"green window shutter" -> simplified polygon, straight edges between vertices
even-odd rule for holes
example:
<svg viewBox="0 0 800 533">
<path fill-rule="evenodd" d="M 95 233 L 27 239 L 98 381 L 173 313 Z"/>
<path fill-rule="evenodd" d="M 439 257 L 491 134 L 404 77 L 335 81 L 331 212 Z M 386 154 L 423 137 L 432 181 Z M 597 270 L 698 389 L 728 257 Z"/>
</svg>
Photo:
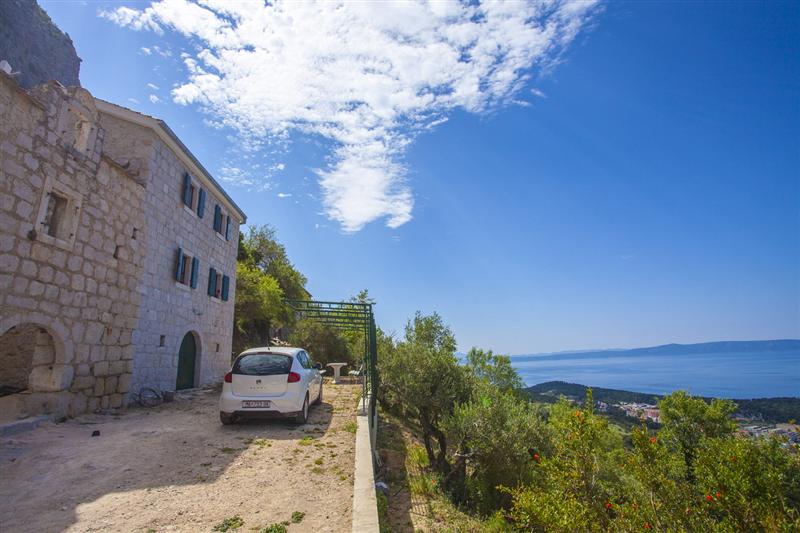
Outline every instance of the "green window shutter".
<svg viewBox="0 0 800 533">
<path fill-rule="evenodd" d="M 221 297 L 223 301 L 227 301 L 228 300 L 229 288 L 229 277 L 223 274 L 222 279 Z"/>
<path fill-rule="evenodd" d="M 175 277 L 176 281 L 181 281 L 181 276 L 183 269 L 183 259 L 182 248 L 178 247 L 177 250 L 177 256 L 175 273 Z"/>
<path fill-rule="evenodd" d="M 198 199 L 197 214 L 199 218 L 203 219 L 206 195 L 206 191 L 202 188 L 199 190 Z"/>
<path fill-rule="evenodd" d="M 230 233 L 231 219 L 229 215 L 226 219 L 225 236 L 226 240 L 230 240 Z"/>
<path fill-rule="evenodd" d="M 192 199 L 191 182 L 191 178 L 189 174 L 185 172 L 183 182 L 183 203 L 191 208 Z"/>
<path fill-rule="evenodd" d="M 208 296 L 215 296 L 216 290 L 216 270 L 213 268 L 209 268 Z"/>
<path fill-rule="evenodd" d="M 221 223 L 222 223 L 221 219 L 222 215 L 220 206 L 217 204 L 215 204 L 214 216 L 213 225 L 214 230 L 220 233 L 222 232 Z"/>
<path fill-rule="evenodd" d="M 192 258 L 191 266 L 190 285 L 193 289 L 197 287 L 197 281 L 199 269 L 199 260 L 196 256 Z"/>
</svg>

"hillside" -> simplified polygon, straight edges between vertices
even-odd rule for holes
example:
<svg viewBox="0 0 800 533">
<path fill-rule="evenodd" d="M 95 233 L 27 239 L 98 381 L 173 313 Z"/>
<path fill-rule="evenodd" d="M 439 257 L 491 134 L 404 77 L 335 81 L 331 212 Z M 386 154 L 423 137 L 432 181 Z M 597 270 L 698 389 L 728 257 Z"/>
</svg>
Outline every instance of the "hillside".
<svg viewBox="0 0 800 533">
<path fill-rule="evenodd" d="M 800 398 L 763 398 L 759 399 L 750 399 L 734 400 L 739 407 L 739 414 L 749 418 L 753 418 L 774 423 L 784 423 L 791 419 L 800 420 Z M 551 403 L 561 396 L 576 400 L 582 400 L 585 396 L 588 386 L 560 381 L 550 381 L 526 388 L 525 392 L 535 401 Z M 655 404 L 664 396 L 621 390 L 592 387 L 594 400 L 612 404 L 622 402 L 630 402 Z M 710 397 L 704 399 L 710 402 Z"/>
</svg>

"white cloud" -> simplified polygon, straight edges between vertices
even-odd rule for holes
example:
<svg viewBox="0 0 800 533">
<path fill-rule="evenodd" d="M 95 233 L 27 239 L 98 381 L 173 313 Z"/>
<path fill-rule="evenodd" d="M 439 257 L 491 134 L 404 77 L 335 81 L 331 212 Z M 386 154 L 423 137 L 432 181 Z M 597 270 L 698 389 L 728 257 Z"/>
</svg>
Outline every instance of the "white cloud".
<svg viewBox="0 0 800 533">
<path fill-rule="evenodd" d="M 277 196 L 280 198 L 288 198 L 292 197 L 292 194 L 288 193 L 277 193 Z"/>
<path fill-rule="evenodd" d="M 148 87 L 153 90 L 159 90 L 159 87 L 156 85 L 152 83 L 147 83 L 147 87 Z"/>
<path fill-rule="evenodd" d="M 164 49 L 157 45 L 156 45 L 152 47 L 154 51 L 161 56 L 167 58 L 172 56 L 172 51 L 169 49 Z"/>
<path fill-rule="evenodd" d="M 140 50 L 143 54 L 148 56 L 152 54 L 152 50 L 150 48 L 146 47 L 141 47 Z"/>
<path fill-rule="evenodd" d="M 150 94 L 149 97 L 150 102 L 154 104 L 160 103 L 162 101 L 161 100 L 158 96 L 154 94 Z"/>
<path fill-rule="evenodd" d="M 138 104 L 140 103 L 138 99 L 131 97 L 132 98 L 128 98 L 128 101 L 134 104 Z"/>
<path fill-rule="evenodd" d="M 414 201 L 402 155 L 417 135 L 443 121 L 451 110 L 458 108 L 481 114 L 502 105 L 522 105 L 516 96 L 524 88 L 534 68 L 548 68 L 575 37 L 594 11 L 595 0 L 551 0 L 530 2 L 488 2 L 484 5 L 455 2 L 276 2 L 260 4 L 219 0 L 159 0 L 142 9 L 116 8 L 101 15 L 117 24 L 137 30 L 175 31 L 197 43 L 197 53 L 181 55 L 189 78 L 171 92 L 175 103 L 198 105 L 218 122 L 236 129 L 245 137 L 284 143 L 291 131 L 328 140 L 332 144 L 327 166 L 316 171 L 324 196 L 325 213 L 347 231 L 356 231 L 373 220 L 385 218 L 387 226 L 396 227 L 411 219 Z"/>
<path fill-rule="evenodd" d="M 538 97 L 541 98 L 547 98 L 547 95 L 541 90 L 537 88 L 531 88 L 530 91 L 533 95 Z"/>
</svg>

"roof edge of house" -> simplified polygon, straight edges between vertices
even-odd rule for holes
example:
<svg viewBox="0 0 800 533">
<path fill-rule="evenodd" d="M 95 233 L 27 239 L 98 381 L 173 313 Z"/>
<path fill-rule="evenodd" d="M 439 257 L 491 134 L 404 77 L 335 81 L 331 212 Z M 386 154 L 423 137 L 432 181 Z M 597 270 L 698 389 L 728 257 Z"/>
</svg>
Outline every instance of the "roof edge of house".
<svg viewBox="0 0 800 533">
<path fill-rule="evenodd" d="M 98 111 L 111 115 L 117 118 L 143 126 L 152 130 L 169 146 L 180 156 L 184 158 L 184 163 L 195 174 L 199 176 L 206 186 L 211 187 L 223 197 L 229 211 L 233 211 L 239 216 L 242 225 L 246 222 L 247 217 L 243 210 L 239 207 L 210 173 L 168 125 L 165 121 L 95 97 L 96 104 Z"/>
</svg>

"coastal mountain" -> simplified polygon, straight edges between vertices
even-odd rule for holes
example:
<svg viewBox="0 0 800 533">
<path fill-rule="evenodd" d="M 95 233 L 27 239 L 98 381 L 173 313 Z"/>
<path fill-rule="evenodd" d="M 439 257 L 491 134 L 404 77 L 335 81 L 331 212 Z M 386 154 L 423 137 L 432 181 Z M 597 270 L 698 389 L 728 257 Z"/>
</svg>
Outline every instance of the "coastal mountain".
<svg viewBox="0 0 800 533">
<path fill-rule="evenodd" d="M 514 358 L 535 357 L 589 357 L 600 354 L 604 357 L 654 355 L 683 355 L 698 354 L 771 352 L 800 351 L 800 339 L 779 339 L 777 340 L 737 341 L 723 341 L 689 344 L 668 344 L 651 347 L 629 349 L 591 350 L 550 353 L 515 355 Z"/>
</svg>

